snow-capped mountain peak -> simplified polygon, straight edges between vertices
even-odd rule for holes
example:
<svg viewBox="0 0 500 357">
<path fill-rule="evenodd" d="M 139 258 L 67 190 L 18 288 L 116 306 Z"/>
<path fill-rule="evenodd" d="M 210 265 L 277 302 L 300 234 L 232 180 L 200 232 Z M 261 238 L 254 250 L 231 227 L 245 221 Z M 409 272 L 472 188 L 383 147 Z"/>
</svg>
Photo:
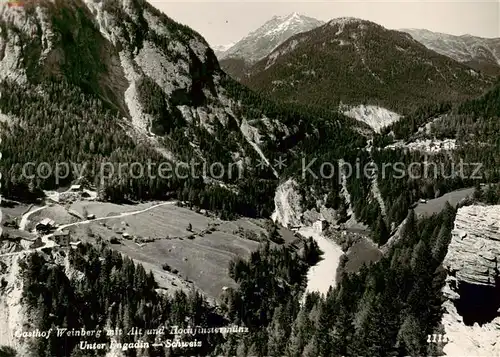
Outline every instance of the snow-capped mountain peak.
<svg viewBox="0 0 500 357">
<path fill-rule="evenodd" d="M 273 19 L 278 19 L 284 21 L 290 18 L 299 18 L 302 16 L 299 13 L 295 12 L 293 12 L 293 13 L 285 15 L 278 16 L 274 16 Z"/>
<path fill-rule="evenodd" d="M 299 33 L 306 32 L 311 30 L 324 24 L 322 21 L 302 15 L 296 12 L 283 16 L 275 16 L 260 27 L 246 36 L 222 54 L 219 58 L 243 58 L 250 62 L 255 62 L 263 58 L 273 51 L 278 46 L 289 38 Z"/>
</svg>

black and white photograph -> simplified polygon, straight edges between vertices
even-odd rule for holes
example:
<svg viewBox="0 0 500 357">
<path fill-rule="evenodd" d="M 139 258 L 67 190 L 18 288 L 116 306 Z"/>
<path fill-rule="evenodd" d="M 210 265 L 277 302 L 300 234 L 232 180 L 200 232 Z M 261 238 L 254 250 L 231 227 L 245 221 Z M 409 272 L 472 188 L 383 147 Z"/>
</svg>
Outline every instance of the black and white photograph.
<svg viewBox="0 0 500 357">
<path fill-rule="evenodd" d="M 0 0 L 0 357 L 436 357 L 500 357 L 500 2 L 496 0 L 391 0 L 213 1 L 199 0 Z"/>
</svg>

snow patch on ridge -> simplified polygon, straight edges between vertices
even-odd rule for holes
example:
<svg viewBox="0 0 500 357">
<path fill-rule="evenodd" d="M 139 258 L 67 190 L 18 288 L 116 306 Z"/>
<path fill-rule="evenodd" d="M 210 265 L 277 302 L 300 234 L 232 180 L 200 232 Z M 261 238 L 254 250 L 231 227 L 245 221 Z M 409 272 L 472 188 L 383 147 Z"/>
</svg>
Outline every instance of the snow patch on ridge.
<svg viewBox="0 0 500 357">
<path fill-rule="evenodd" d="M 294 22 L 301 21 L 300 15 L 296 12 L 294 12 L 294 13 L 288 16 L 283 17 L 279 17 L 279 21 L 280 20 L 284 21 L 277 26 L 266 33 L 267 36 L 269 36 L 277 34 L 284 32 L 293 25 Z"/>
<path fill-rule="evenodd" d="M 375 132 L 379 133 L 384 128 L 398 121 L 401 117 L 400 115 L 387 109 L 378 106 L 370 105 L 359 105 L 354 107 L 342 106 L 340 107 L 340 111 L 345 115 L 349 117 L 365 123 L 369 125 Z"/>
<path fill-rule="evenodd" d="M 295 13 L 285 16 L 275 16 L 260 27 L 246 36 L 221 54 L 221 58 L 239 57 L 244 59 L 249 62 L 254 63 L 266 57 L 293 36 L 298 34 L 307 32 L 324 24 L 324 22 Z"/>
</svg>

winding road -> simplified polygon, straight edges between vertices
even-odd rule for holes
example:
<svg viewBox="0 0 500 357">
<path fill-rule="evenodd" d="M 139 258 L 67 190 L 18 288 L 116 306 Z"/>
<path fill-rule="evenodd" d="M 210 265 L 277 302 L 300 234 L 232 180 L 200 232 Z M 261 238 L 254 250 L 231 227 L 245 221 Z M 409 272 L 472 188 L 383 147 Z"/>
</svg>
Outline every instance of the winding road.
<svg viewBox="0 0 500 357">
<path fill-rule="evenodd" d="M 49 239 L 54 236 L 55 232 L 59 232 L 66 228 L 87 224 L 93 222 L 111 219 L 121 218 L 134 215 L 141 214 L 156 208 L 167 205 L 172 205 L 178 202 L 176 201 L 169 201 L 151 206 L 147 208 L 140 210 L 128 212 L 124 212 L 118 215 L 97 218 L 89 220 L 81 221 L 73 223 L 60 226 L 56 229 L 54 233 L 48 234 L 41 237 L 42 241 L 44 245 L 38 248 L 25 250 L 17 252 L 8 253 L 0 254 L 0 257 L 5 257 L 18 255 L 32 252 L 39 251 L 45 248 L 50 248 L 58 245 L 52 240 Z M 28 216 L 49 206 L 45 206 L 36 209 L 25 214 L 22 219 L 21 224 L 22 224 L 24 219 L 24 226 L 20 225 L 20 230 L 23 226 L 23 231 L 28 221 Z"/>
<path fill-rule="evenodd" d="M 140 214 L 159 207 L 167 205 L 171 205 L 177 203 L 177 201 L 167 201 L 169 202 L 165 202 L 151 206 L 147 208 L 141 210 L 128 212 L 122 212 L 121 214 L 112 216 L 103 217 L 87 220 L 77 222 L 60 226 L 56 229 L 56 232 L 70 227 L 75 226 L 86 224 L 93 222 L 105 220 L 109 219 L 113 219 L 120 218 L 128 216 Z"/>
<path fill-rule="evenodd" d="M 45 205 L 45 206 L 34 209 L 29 211 L 22 216 L 21 221 L 19 225 L 19 230 L 25 231 L 26 230 L 26 226 L 29 221 L 28 219 L 31 214 L 35 213 L 44 209 L 48 207 L 48 205 Z"/>
</svg>

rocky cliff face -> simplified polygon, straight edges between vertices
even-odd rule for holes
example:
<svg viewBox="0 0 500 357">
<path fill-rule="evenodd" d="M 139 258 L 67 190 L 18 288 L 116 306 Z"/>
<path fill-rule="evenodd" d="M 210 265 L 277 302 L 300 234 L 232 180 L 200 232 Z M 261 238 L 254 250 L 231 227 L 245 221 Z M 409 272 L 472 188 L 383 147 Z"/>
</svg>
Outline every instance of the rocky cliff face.
<svg viewBox="0 0 500 357">
<path fill-rule="evenodd" d="M 24 356 L 28 356 L 27 346 L 15 337 L 15 333 L 23 330 L 23 325 L 28 324 L 29 321 L 25 307 L 22 304 L 22 294 L 23 288 L 22 279 L 19 273 L 20 271 L 19 262 L 23 254 L 4 258 L 0 262 L 0 276 L 2 280 L 2 285 L 0 289 L 0 321 L 3 321 L 0 325 L 0 346 L 9 346 L 15 348 L 19 355 Z"/>
<path fill-rule="evenodd" d="M 446 334 L 450 341 L 444 348 L 444 352 L 448 355 L 454 355 L 458 354 L 500 356 L 500 296 L 500 278 L 497 261 L 500 256 L 500 206 L 466 206 L 458 210 L 447 255 L 443 263 L 448 272 L 447 282 L 443 292 L 447 300 L 444 304 L 446 311 L 443 318 Z"/>
<path fill-rule="evenodd" d="M 21 337 L 21 332 L 26 332 L 35 331 L 37 324 L 37 318 L 31 309 L 29 309 L 23 296 L 23 292 L 25 288 L 22 271 L 22 262 L 30 254 L 24 251 L 14 255 L 0 256 L 0 322 L 0 347 L 7 346 L 13 349 L 17 352 L 16 356 L 31 357 L 39 357 L 38 351 L 34 349 L 32 344 L 38 337 L 27 336 Z M 72 280 L 77 280 L 85 278 L 85 274 L 71 266 L 69 260 L 69 255 L 64 255 L 56 251 L 47 256 L 53 264 L 63 266 L 67 277 Z M 123 351 L 116 349 L 106 352 L 106 357 L 124 357 Z M 0 356 L 4 356 L 1 349 L 0 350 Z"/>
<path fill-rule="evenodd" d="M 272 216 L 273 221 L 282 225 L 285 227 L 300 225 L 301 223 L 303 211 L 302 208 L 302 199 L 298 191 L 298 184 L 292 179 L 290 179 L 278 186 L 274 199 L 275 203 L 275 210 Z"/>
<path fill-rule="evenodd" d="M 494 287 L 499 277 L 497 260 L 500 255 L 500 206 L 468 206 L 460 209 L 457 215 L 455 223 L 455 227 L 452 233 L 453 237 L 444 264 L 447 269 L 456 276 L 457 281 L 470 284 L 488 287 Z"/>
<path fill-rule="evenodd" d="M 331 208 L 325 206 L 326 197 L 316 199 L 316 207 L 309 209 L 305 208 L 304 198 L 300 190 L 300 185 L 293 179 L 291 178 L 282 183 L 277 187 L 274 198 L 275 208 L 271 218 L 277 223 L 285 227 L 292 226 L 299 226 L 303 225 L 310 226 L 314 223 L 320 220 L 324 220 L 331 224 L 337 224 L 340 218 L 338 212 Z M 352 225 L 358 224 L 353 214 L 349 210 Z M 347 189 L 344 193 L 349 196 Z"/>
<path fill-rule="evenodd" d="M 479 95 L 492 85 L 491 78 L 449 58 L 428 49 L 406 33 L 390 30 L 370 21 L 353 18 L 338 18 L 310 31 L 298 34 L 290 38 L 275 49 L 266 57 L 253 65 L 243 82 L 251 88 L 263 91 L 280 100 L 316 105 L 336 110 L 342 104 L 355 108 L 347 111 L 349 115 L 361 119 L 376 128 L 384 125 L 412 112 L 414 106 L 436 101 L 459 101 Z"/>
<path fill-rule="evenodd" d="M 205 140 L 197 135 L 200 131 L 217 141 L 216 136 L 226 135 L 224 142 L 225 147 L 231 147 L 231 138 L 227 138 L 227 130 L 235 129 L 234 156 L 261 155 L 253 150 L 256 146 L 238 130 L 241 116 L 232 111 L 239 109 L 238 98 L 231 98 L 223 84 L 225 76 L 220 69 L 216 57 L 202 36 L 187 27 L 177 23 L 142 0 L 116 0 L 103 2 L 94 0 L 68 0 L 31 2 L 23 8 L 12 8 L 0 3 L 0 80 L 7 79 L 24 88 L 30 84 L 35 85 L 49 78 L 64 79 L 88 93 L 96 95 L 112 108 L 117 109 L 125 119 L 121 124 L 133 138 L 146 141 L 168 160 L 181 160 L 178 148 L 164 143 L 164 139 L 174 130 L 184 128 L 183 135 L 193 143 Z M 207 158 L 201 145 L 191 144 L 196 156 Z M 259 136 L 265 142 L 266 136 L 263 129 Z M 271 118 L 266 122 L 272 126 L 275 121 Z M 5 113 L 12 117 L 17 113 Z"/>
</svg>

